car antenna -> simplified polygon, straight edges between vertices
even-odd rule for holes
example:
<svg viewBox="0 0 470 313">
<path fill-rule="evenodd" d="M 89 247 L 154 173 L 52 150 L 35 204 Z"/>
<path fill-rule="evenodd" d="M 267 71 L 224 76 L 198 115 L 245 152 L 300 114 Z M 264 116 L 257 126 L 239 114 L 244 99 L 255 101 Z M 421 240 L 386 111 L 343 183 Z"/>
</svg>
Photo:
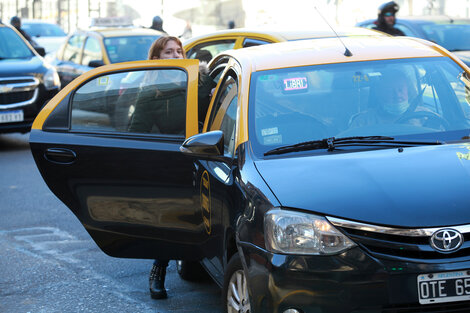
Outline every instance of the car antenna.
<svg viewBox="0 0 470 313">
<path fill-rule="evenodd" d="M 320 12 L 316 6 L 314 6 L 315 10 L 317 11 L 320 16 L 326 23 L 331 29 L 342 44 L 344 46 L 345 50 L 344 55 L 347 57 L 349 57 L 353 55 L 349 49 L 346 46 L 334 29 L 323 16 Z"/>
</svg>

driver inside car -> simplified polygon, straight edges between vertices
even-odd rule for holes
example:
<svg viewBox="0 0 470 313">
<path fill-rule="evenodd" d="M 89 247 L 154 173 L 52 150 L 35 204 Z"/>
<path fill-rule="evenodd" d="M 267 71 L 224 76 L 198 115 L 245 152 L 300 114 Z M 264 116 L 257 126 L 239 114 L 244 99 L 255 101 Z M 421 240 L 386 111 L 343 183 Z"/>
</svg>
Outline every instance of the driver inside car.
<svg viewBox="0 0 470 313">
<path fill-rule="evenodd" d="M 352 116 L 349 124 L 352 128 L 372 125 L 391 124 L 408 124 L 425 127 L 434 128 L 440 128 L 444 125 L 432 122 L 442 119 L 436 113 L 420 105 L 421 93 L 416 96 L 411 87 L 410 82 L 405 74 L 401 71 L 394 69 L 381 73 L 380 81 L 377 82 L 377 94 L 374 98 L 372 107 L 364 111 Z M 419 112 L 424 114 L 415 114 Z"/>
</svg>

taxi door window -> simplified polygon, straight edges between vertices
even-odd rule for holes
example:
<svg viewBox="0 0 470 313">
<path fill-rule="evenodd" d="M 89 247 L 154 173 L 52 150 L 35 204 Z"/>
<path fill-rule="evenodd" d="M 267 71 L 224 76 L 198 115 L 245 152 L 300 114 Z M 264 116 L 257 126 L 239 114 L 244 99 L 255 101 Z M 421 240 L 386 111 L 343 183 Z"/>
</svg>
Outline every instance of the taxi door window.
<svg viewBox="0 0 470 313">
<path fill-rule="evenodd" d="M 91 60 L 92 61 L 100 61 L 103 59 L 100 45 L 98 40 L 92 37 L 88 37 L 88 38 L 85 43 L 82 60 L 82 65 L 88 66 Z"/>
<path fill-rule="evenodd" d="M 71 115 L 71 131 L 135 133 L 165 135 L 184 138 L 185 131 L 187 76 L 186 72 L 178 69 L 159 69 L 151 70 L 115 73 L 98 77 L 88 82 L 77 90 L 73 96 Z"/>
<path fill-rule="evenodd" d="M 255 39 L 250 38 L 246 38 L 243 43 L 243 46 L 244 48 L 249 47 L 262 45 L 272 43 L 267 41 Z"/>
<path fill-rule="evenodd" d="M 229 76 L 223 84 L 223 86 L 216 99 L 214 107 L 211 113 L 208 126 L 208 130 L 222 130 L 224 134 L 224 154 L 233 155 L 234 149 L 236 129 L 236 125 L 238 110 L 238 88 L 236 80 L 232 77 Z"/>
<path fill-rule="evenodd" d="M 64 61 L 68 61 L 76 63 L 79 63 L 80 59 L 81 48 L 82 48 L 85 37 L 82 35 L 73 35 L 69 40 L 66 47 L 64 51 L 63 58 Z"/>
</svg>

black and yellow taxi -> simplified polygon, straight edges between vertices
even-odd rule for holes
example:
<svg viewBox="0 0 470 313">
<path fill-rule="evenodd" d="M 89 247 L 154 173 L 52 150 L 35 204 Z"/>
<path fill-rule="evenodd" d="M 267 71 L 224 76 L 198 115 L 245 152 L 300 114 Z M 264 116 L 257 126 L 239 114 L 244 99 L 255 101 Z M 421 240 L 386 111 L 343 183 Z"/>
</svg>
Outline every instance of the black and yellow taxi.
<svg viewBox="0 0 470 313">
<path fill-rule="evenodd" d="M 104 26 L 97 25 L 85 30 L 78 30 L 69 35 L 50 62 L 57 70 L 63 87 L 74 79 L 89 70 L 104 65 L 122 62 L 141 60 L 147 59 L 147 53 L 152 43 L 164 33 L 155 30 L 130 26 L 118 27 L 109 23 Z"/>
<path fill-rule="evenodd" d="M 206 115 L 198 116 L 198 60 L 152 60 L 108 65 L 89 71 L 68 85 L 45 107 L 35 121 L 30 137 L 30 146 L 38 168 L 50 189 L 76 216 L 100 248 L 111 257 L 179 259 L 184 267 L 199 262 L 222 289 L 225 312 L 452 312 L 468 310 L 470 303 L 470 93 L 469 68 L 451 53 L 432 42 L 408 37 L 365 36 L 294 41 L 228 51 L 220 54 L 209 63 L 210 75 L 217 84 Z M 185 109 L 179 111 L 181 124 L 164 133 L 156 124 L 144 131 L 133 131 L 133 114 L 119 127 L 113 125 L 108 116 L 86 109 L 107 101 L 119 108 L 122 101 L 135 103 L 135 112 L 140 108 L 142 91 L 146 94 L 145 106 L 151 115 L 158 102 L 161 118 L 176 116 L 168 96 L 176 94 L 185 101 Z M 128 80 L 127 96 L 122 100 L 118 87 L 123 80 Z"/>
<path fill-rule="evenodd" d="M 193 37 L 185 41 L 183 44 L 188 58 L 193 58 L 208 62 L 219 53 L 231 49 L 237 49 L 267 44 L 289 41 L 309 39 L 327 38 L 338 35 L 342 37 L 347 36 L 376 36 L 383 33 L 372 30 L 359 27 L 345 27 L 335 29 L 336 35 L 332 30 L 321 27 L 313 29 L 299 29 L 285 28 L 276 29 L 271 26 L 265 26 L 257 28 L 246 28 L 226 29 Z"/>
</svg>

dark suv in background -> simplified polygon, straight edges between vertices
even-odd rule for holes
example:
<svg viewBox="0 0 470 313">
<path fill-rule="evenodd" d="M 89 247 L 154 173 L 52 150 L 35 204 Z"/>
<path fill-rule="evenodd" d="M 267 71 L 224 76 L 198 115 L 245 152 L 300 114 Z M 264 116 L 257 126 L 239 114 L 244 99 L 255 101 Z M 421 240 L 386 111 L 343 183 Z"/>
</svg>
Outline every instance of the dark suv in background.
<svg viewBox="0 0 470 313">
<path fill-rule="evenodd" d="M 44 54 L 44 49 L 39 47 L 34 48 L 13 28 L 0 22 L 0 133 L 15 132 L 20 132 L 25 133 L 30 131 L 33 120 L 46 102 L 54 96 L 60 90 L 60 81 L 55 69 L 43 60 L 40 54 Z"/>
</svg>

